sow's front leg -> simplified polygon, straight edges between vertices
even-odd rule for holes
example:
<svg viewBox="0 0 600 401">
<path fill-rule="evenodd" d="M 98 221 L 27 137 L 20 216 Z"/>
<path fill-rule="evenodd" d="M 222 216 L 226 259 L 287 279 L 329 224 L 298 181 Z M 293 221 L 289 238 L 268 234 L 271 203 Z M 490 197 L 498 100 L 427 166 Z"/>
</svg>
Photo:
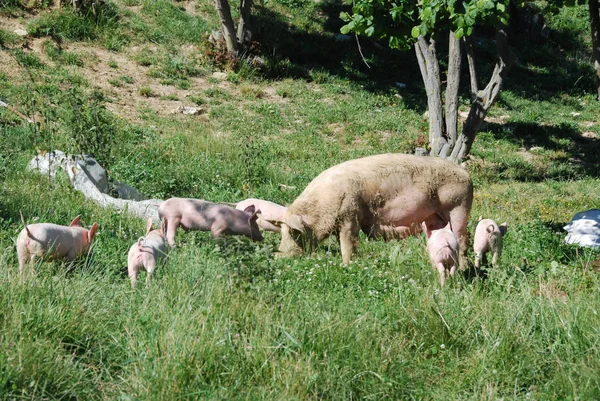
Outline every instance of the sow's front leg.
<svg viewBox="0 0 600 401">
<path fill-rule="evenodd" d="M 358 239 L 359 225 L 357 219 L 349 219 L 341 223 L 339 232 L 340 244 L 342 256 L 342 260 L 344 264 L 348 264 L 356 250 L 357 246 Z"/>
<path fill-rule="evenodd" d="M 467 253 L 468 245 L 468 237 L 467 226 L 470 208 L 464 207 L 457 207 L 450 211 L 450 220 L 451 228 L 458 240 L 459 244 L 459 269 L 465 271 L 468 267 Z"/>
</svg>

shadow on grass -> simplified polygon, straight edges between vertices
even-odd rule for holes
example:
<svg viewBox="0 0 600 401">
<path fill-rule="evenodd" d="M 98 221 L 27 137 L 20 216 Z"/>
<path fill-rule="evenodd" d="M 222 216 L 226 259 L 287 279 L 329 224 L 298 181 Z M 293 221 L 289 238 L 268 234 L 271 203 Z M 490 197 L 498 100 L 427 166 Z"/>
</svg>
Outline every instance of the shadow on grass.
<svg viewBox="0 0 600 401">
<path fill-rule="evenodd" d="M 528 153 L 523 156 L 529 156 L 533 159 L 528 160 L 524 157 L 502 158 L 491 166 L 487 166 L 479 172 L 494 180 L 495 175 L 498 179 L 507 178 L 524 182 L 537 182 L 548 179 L 560 180 L 575 179 L 585 177 L 600 178 L 598 167 L 600 161 L 600 142 L 595 138 L 585 137 L 577 127 L 569 124 L 547 125 L 525 122 L 511 122 L 504 124 L 488 123 L 486 130 L 491 132 L 496 139 L 512 143 L 524 148 Z M 540 152 L 537 158 L 538 153 L 529 153 L 533 148 Z M 550 154 L 545 151 L 555 152 Z M 477 171 L 477 166 L 472 167 Z"/>
<path fill-rule="evenodd" d="M 591 58 L 590 46 L 586 46 L 574 32 L 566 31 L 552 31 L 548 41 L 543 44 L 536 44 L 529 41 L 513 38 L 512 43 L 518 61 L 507 76 L 506 87 L 519 96 L 527 99 L 552 101 L 558 94 L 581 95 L 582 91 L 592 93 L 596 92 L 595 77 L 593 63 L 584 61 Z"/>
<path fill-rule="evenodd" d="M 340 29 L 343 23 L 339 17 L 340 11 L 350 11 L 350 6 L 341 4 L 338 0 L 325 1 L 319 5 L 317 13 L 326 16 L 326 20 L 322 26 L 323 32 L 307 31 L 305 27 L 293 26 L 285 16 L 271 9 L 257 6 L 255 17 L 255 37 L 258 42 L 259 52 L 270 62 L 264 72 L 269 78 L 279 78 L 286 77 L 311 80 L 315 79 L 314 72 L 318 71 L 325 75 L 321 79 L 326 80 L 327 75 L 336 76 L 361 85 L 367 90 L 374 92 L 388 92 L 397 90 L 396 82 L 402 82 L 408 86 L 401 94 L 410 107 L 425 111 L 426 105 L 426 98 L 415 54 L 411 51 L 402 52 L 388 48 L 387 44 L 380 44 L 363 37 L 359 38 L 362 53 L 366 60 L 361 57 L 355 37 L 351 35 L 340 35 Z M 307 17 L 314 22 L 316 18 Z"/>
<path fill-rule="evenodd" d="M 422 112 L 427 108 L 426 96 L 414 51 L 400 51 L 390 49 L 385 41 L 376 42 L 360 36 L 360 52 L 354 35 L 340 35 L 340 28 L 345 24 L 339 17 L 341 11 L 351 12 L 351 6 L 338 0 L 325 0 L 316 6 L 313 14 L 324 18 L 313 16 L 306 17 L 310 24 L 317 25 L 321 24 L 322 32 L 308 31 L 305 27 L 295 26 L 289 22 L 289 18 L 271 9 L 259 6 L 255 15 L 256 36 L 262 55 L 274 63 L 266 73 L 272 77 L 289 77 L 311 79 L 311 70 L 315 69 L 361 84 L 366 90 L 389 92 L 395 88 L 396 81 L 407 85 L 401 94 L 408 107 Z M 581 61 L 590 50 L 573 31 L 552 31 L 544 44 L 532 43 L 516 26 L 512 27 L 511 47 L 519 59 L 507 77 L 505 88 L 512 90 L 520 96 L 528 99 L 551 100 L 557 93 L 580 94 L 582 90 L 595 91 L 593 66 Z M 496 55 L 493 29 L 478 28 L 475 35 L 477 61 L 482 87 L 493 70 Z M 464 62 L 461 91 L 465 99 L 469 97 L 467 66 Z M 440 38 L 438 52 L 441 56 L 446 54 L 444 38 Z M 367 67 L 361 56 L 361 51 L 370 67 Z"/>
</svg>

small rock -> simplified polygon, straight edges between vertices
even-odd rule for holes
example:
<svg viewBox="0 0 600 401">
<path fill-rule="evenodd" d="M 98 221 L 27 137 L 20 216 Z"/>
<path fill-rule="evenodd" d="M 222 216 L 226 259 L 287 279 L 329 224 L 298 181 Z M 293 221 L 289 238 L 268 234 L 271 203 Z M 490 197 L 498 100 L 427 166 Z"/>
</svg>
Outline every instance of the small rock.
<svg viewBox="0 0 600 401">
<path fill-rule="evenodd" d="M 281 184 L 280 182 L 279 187 L 283 190 L 292 190 L 297 188 L 294 186 L 290 186 L 285 184 Z"/>
<path fill-rule="evenodd" d="M 212 75 L 213 78 L 220 80 L 225 80 L 227 78 L 227 74 L 223 72 L 214 72 Z"/>
<path fill-rule="evenodd" d="M 571 112 L 571 115 L 574 117 L 580 116 L 582 114 L 578 112 Z"/>
<path fill-rule="evenodd" d="M 14 32 L 15 34 L 21 37 L 26 37 L 28 34 L 28 32 L 23 29 L 17 28 L 19 29 L 15 29 Z"/>
<path fill-rule="evenodd" d="M 171 114 L 178 114 L 180 113 L 188 115 L 198 115 L 203 113 L 205 111 L 201 108 L 185 106 L 179 106 L 171 111 Z"/>
</svg>

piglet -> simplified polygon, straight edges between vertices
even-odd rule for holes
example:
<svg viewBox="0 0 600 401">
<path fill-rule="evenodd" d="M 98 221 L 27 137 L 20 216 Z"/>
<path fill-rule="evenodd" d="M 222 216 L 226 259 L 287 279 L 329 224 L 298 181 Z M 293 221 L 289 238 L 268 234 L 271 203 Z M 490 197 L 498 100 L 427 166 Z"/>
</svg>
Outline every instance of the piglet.
<svg viewBox="0 0 600 401">
<path fill-rule="evenodd" d="M 165 236 L 165 232 L 166 220 L 163 220 L 159 229 L 152 229 L 153 223 L 153 218 L 148 218 L 147 227 L 145 236 L 138 239 L 131 247 L 128 254 L 128 274 L 131 281 L 131 285 L 135 288 L 137 281 L 137 276 L 140 269 L 143 268 L 147 271 L 146 282 L 146 286 L 148 286 L 152 273 L 156 265 L 164 259 L 168 252 L 168 249 Z"/>
<path fill-rule="evenodd" d="M 81 226 L 80 216 L 76 217 L 69 226 L 64 226 L 50 223 L 26 224 L 21 214 L 21 219 L 24 226 L 17 239 L 16 244 L 20 273 L 22 278 L 24 271 L 24 266 L 29 262 L 35 262 L 35 259 L 47 256 L 49 260 L 63 259 L 69 261 L 76 259 L 79 255 L 86 254 L 89 250 L 91 244 L 98 230 L 99 225 L 95 222 L 89 230 Z"/>
<path fill-rule="evenodd" d="M 280 233 L 281 231 L 280 224 L 284 219 L 287 208 L 285 207 L 269 201 L 259 199 L 249 198 L 238 203 L 235 207 L 238 210 L 242 211 L 250 206 L 254 206 L 255 208 L 259 209 L 261 213 L 257 220 L 257 223 L 259 227 L 266 231 L 270 231 Z"/>
<path fill-rule="evenodd" d="M 171 247 L 175 247 L 175 235 L 178 226 L 188 230 L 212 231 L 213 236 L 218 237 L 222 235 L 242 235 L 261 242 L 263 238 L 256 221 L 261 210 L 255 210 L 254 205 L 250 205 L 243 212 L 227 205 L 214 203 L 202 200 L 186 198 L 171 198 L 161 203 L 158 210 L 160 219 L 166 220 L 167 230 L 167 241 Z"/>
<path fill-rule="evenodd" d="M 445 228 L 431 231 L 431 234 L 428 239 L 427 244 L 427 250 L 433 266 L 440 274 L 440 282 L 443 287 L 447 277 L 447 271 L 449 271 L 450 275 L 454 275 L 458 266 L 458 258 L 459 246 L 457 238 L 448 225 Z"/>
<path fill-rule="evenodd" d="M 475 231 L 473 250 L 475 254 L 475 266 L 479 268 L 482 260 L 487 252 L 492 252 L 492 265 L 496 267 L 502 251 L 503 242 L 503 238 L 507 231 L 507 223 L 504 223 L 499 226 L 491 219 L 484 219 L 479 221 Z"/>
</svg>

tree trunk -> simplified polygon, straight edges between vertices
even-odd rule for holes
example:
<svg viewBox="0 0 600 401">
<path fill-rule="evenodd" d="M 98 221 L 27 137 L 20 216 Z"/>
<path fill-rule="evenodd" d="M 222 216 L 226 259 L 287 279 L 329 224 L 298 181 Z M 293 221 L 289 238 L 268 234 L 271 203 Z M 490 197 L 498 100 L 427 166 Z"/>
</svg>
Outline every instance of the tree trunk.
<svg viewBox="0 0 600 401">
<path fill-rule="evenodd" d="M 432 154 L 439 155 L 441 151 L 447 143 L 444 126 L 444 120 L 442 102 L 442 92 L 438 61 L 435 46 L 435 42 L 432 38 L 429 42 L 423 36 L 419 36 L 415 45 L 415 49 L 419 65 L 427 94 L 428 102 L 429 132 L 429 138 Z"/>
<path fill-rule="evenodd" d="M 596 71 L 598 88 L 597 89 L 598 96 L 598 100 L 600 100 L 600 21 L 599 4 L 599 0 L 589 0 L 589 10 L 592 38 L 592 44 L 594 63 L 594 67 Z"/>
<path fill-rule="evenodd" d="M 458 98 L 460 82 L 460 76 L 462 56 L 460 41 L 456 36 L 454 31 L 450 31 L 449 36 L 449 53 L 445 104 L 446 112 L 445 116 L 446 124 L 447 143 L 443 147 L 440 152 L 439 157 L 445 158 L 449 156 L 452 149 L 451 147 L 456 143 L 458 122 Z"/>
<path fill-rule="evenodd" d="M 252 36 L 250 21 L 251 16 L 252 0 L 241 0 L 240 7 L 240 16 L 237 33 L 238 51 L 245 51 L 250 47 Z"/>
<path fill-rule="evenodd" d="M 504 80 L 515 60 L 515 55 L 509 50 L 506 30 L 506 26 L 499 26 L 496 32 L 496 43 L 498 58 L 492 75 L 489 82 L 485 88 L 477 93 L 477 97 L 473 102 L 468 116 L 463 126 L 462 131 L 451 154 L 450 159 L 458 163 L 469 153 L 477 132 L 487 113 L 498 97 Z"/>
<path fill-rule="evenodd" d="M 228 52 L 233 55 L 238 55 L 238 46 L 237 39 L 235 33 L 234 25 L 228 0 L 215 0 L 215 6 L 221 22 L 222 26 L 223 35 L 225 40 Z"/>
</svg>

